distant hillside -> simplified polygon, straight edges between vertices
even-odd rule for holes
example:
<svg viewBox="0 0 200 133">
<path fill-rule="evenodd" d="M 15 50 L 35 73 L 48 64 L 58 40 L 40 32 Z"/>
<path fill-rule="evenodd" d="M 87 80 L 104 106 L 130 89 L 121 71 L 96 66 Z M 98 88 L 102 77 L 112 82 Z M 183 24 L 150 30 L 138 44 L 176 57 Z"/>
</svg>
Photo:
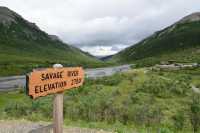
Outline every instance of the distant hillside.
<svg viewBox="0 0 200 133">
<path fill-rule="evenodd" d="M 109 56 L 105 56 L 98 58 L 104 61 L 111 59 L 113 56 L 114 55 L 107 55 Z"/>
<path fill-rule="evenodd" d="M 29 22 L 16 13 L 5 7 L 0 7 L 0 66 L 1 72 L 0 70 L 0 75 L 21 74 L 25 73 L 33 68 L 38 67 L 45 67 L 50 66 L 55 63 L 61 63 L 65 65 L 72 66 L 77 65 L 87 67 L 96 67 L 102 65 L 102 62 L 80 50 L 64 43 L 56 36 L 52 35 L 48 35 L 48 34 L 41 30 L 33 23 Z"/>
<path fill-rule="evenodd" d="M 138 43 L 124 50 L 113 56 L 114 57 L 110 60 L 120 63 L 137 63 L 143 65 L 152 65 L 161 61 L 170 60 L 175 60 L 179 62 L 200 62 L 200 13 L 194 13 L 190 15 L 185 17 L 173 25 L 155 33 L 149 37 Z"/>
</svg>

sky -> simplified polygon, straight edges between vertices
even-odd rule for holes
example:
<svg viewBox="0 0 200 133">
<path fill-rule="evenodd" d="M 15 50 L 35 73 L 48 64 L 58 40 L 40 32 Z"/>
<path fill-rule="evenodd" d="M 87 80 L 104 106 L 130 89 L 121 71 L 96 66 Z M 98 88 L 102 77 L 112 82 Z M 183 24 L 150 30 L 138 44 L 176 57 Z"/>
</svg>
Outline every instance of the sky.
<svg viewBox="0 0 200 133">
<path fill-rule="evenodd" d="M 0 6 L 5 6 L 18 13 L 26 19 L 37 24 L 40 28 L 50 34 L 57 35 L 65 42 L 90 53 L 97 56 L 104 56 L 114 54 L 125 48 L 130 46 L 142 40 L 155 32 L 172 24 L 185 16 L 195 12 L 200 12 L 200 0 L 0 0 Z"/>
</svg>

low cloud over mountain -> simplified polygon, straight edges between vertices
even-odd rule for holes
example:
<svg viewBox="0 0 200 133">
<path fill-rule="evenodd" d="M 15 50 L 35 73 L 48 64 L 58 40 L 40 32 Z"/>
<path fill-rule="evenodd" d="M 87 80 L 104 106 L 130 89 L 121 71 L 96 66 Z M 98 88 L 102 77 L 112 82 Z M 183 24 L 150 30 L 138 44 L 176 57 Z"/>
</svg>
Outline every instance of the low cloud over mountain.
<svg viewBox="0 0 200 133">
<path fill-rule="evenodd" d="M 91 53 L 95 55 L 106 55 L 113 54 L 119 51 L 124 48 L 133 44 L 148 36 L 154 32 L 174 23 L 177 20 L 190 13 L 200 11 L 200 1 L 196 0 L 185 1 L 181 0 L 170 0 L 166 1 L 158 0 L 111 0 L 61 0 L 54 1 L 44 0 L 43 1 L 35 0 L 30 1 L 24 0 L 1 0 L 0 3 L 1 6 L 6 6 L 19 13 L 24 17 L 29 20 L 37 23 L 37 25 L 49 33 L 58 35 L 62 40 Z"/>
</svg>

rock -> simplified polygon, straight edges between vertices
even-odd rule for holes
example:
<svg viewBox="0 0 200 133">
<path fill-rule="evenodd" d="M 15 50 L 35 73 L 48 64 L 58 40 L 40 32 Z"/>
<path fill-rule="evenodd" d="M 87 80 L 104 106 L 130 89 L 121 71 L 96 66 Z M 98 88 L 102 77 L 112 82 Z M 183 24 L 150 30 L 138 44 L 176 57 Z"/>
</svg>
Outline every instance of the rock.
<svg viewBox="0 0 200 133">
<path fill-rule="evenodd" d="M 5 25 L 10 25 L 12 23 L 16 23 L 15 18 L 20 16 L 18 15 L 17 14 L 6 7 L 1 7 L 0 5 L 0 23 L 4 24 Z"/>
<path fill-rule="evenodd" d="M 178 22 L 179 23 L 186 23 L 191 22 L 200 21 L 200 12 L 195 12 L 197 13 L 193 13 L 185 17 Z"/>
<path fill-rule="evenodd" d="M 52 39 L 50 40 L 57 41 L 61 41 L 62 43 L 62 41 L 58 36 L 54 35 L 50 35 L 48 36 Z"/>
</svg>

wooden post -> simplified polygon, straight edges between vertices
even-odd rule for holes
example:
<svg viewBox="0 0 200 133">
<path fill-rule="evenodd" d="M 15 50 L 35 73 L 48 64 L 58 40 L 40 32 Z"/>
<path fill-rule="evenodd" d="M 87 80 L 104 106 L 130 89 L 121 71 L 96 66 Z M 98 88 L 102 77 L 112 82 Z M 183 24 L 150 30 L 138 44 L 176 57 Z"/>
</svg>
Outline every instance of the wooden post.
<svg viewBox="0 0 200 133">
<path fill-rule="evenodd" d="M 44 96 L 51 94 L 54 94 L 53 107 L 53 133 L 63 133 L 63 104 L 64 90 L 66 90 L 78 87 L 82 85 L 84 81 L 84 71 L 81 67 L 77 67 L 61 68 L 64 67 L 60 64 L 57 64 L 53 65 L 53 68 L 49 68 L 37 70 L 33 70 L 31 73 L 27 74 L 26 83 L 27 90 L 27 94 L 32 98 L 35 99 L 39 97 Z"/>
<path fill-rule="evenodd" d="M 61 93 L 55 94 L 53 104 L 53 133 L 63 133 L 63 97 L 64 93 L 62 91 Z M 55 64 L 54 63 L 53 68 L 57 68 L 64 67 L 60 64 Z"/>
</svg>

